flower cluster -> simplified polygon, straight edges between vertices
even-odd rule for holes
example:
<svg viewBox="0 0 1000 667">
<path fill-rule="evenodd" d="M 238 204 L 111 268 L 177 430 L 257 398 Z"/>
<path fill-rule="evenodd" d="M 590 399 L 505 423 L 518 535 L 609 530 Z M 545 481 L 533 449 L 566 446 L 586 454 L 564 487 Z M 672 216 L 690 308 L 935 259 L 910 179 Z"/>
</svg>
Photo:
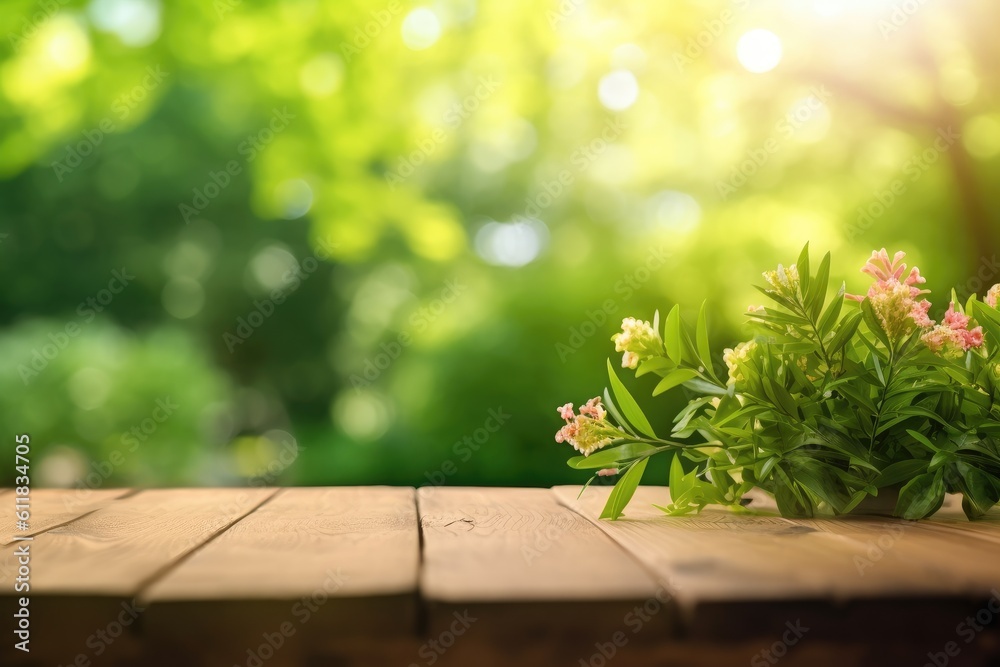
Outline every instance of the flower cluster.
<svg viewBox="0 0 1000 667">
<path fill-rule="evenodd" d="M 606 420 L 607 413 L 601 403 L 600 397 L 591 398 L 585 405 L 580 407 L 578 415 L 574 413 L 573 404 L 569 402 L 557 409 L 560 415 L 566 422 L 556 435 L 555 440 L 559 443 L 567 442 L 586 457 L 609 444 L 621 436 L 621 432 Z"/>
<path fill-rule="evenodd" d="M 626 368 L 635 369 L 640 362 L 655 356 L 662 355 L 664 350 L 661 337 L 648 321 L 642 321 L 629 317 L 622 320 L 622 332 L 612 336 L 616 352 L 623 352 L 622 367 Z"/>
<path fill-rule="evenodd" d="M 874 251 L 867 264 L 862 268 L 862 272 L 870 275 L 877 280 L 870 288 L 866 296 L 858 295 L 847 295 L 847 298 L 860 302 L 868 298 L 874 311 L 887 335 L 892 339 L 897 339 L 910 333 L 916 328 L 931 328 L 934 323 L 927 314 L 932 303 L 919 297 L 930 292 L 915 286 L 926 282 L 916 266 L 906 273 L 907 265 L 902 262 L 905 252 L 897 252 L 891 261 L 885 248 L 879 251 Z"/>
<path fill-rule="evenodd" d="M 1000 298 L 1000 284 L 996 284 L 988 291 L 985 298 L 985 302 L 992 308 L 997 308 L 998 304 L 998 298 Z"/>
<path fill-rule="evenodd" d="M 795 298 L 800 286 L 800 278 L 796 264 L 793 264 L 786 268 L 783 265 L 779 264 L 776 270 L 767 271 L 762 274 L 764 279 L 771 287 L 774 291 L 783 296 L 790 298 Z"/>
<path fill-rule="evenodd" d="M 970 317 L 955 311 L 955 304 L 951 303 L 942 323 L 936 326 L 930 331 L 922 336 L 924 343 L 933 351 L 947 358 L 957 358 L 971 349 L 982 347 L 984 340 L 982 326 L 969 330 Z"/>
<path fill-rule="evenodd" d="M 747 361 L 751 353 L 756 349 L 757 344 L 754 340 L 738 343 L 735 348 L 728 348 L 724 349 L 723 359 L 728 368 L 728 373 L 729 377 L 728 384 L 735 384 L 745 379 L 741 366 L 742 363 Z"/>
</svg>

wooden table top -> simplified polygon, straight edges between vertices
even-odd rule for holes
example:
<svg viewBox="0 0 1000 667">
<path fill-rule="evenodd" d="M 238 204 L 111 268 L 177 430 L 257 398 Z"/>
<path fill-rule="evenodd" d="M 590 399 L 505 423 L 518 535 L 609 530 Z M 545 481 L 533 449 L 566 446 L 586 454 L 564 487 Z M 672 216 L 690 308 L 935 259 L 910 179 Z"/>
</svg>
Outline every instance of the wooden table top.
<svg viewBox="0 0 1000 667">
<path fill-rule="evenodd" d="M 17 601 L 18 552 L 30 548 L 31 654 L 15 650 L 5 627 L 0 663 L 32 665 L 204 665 L 209 666 L 414 665 L 626 665 L 784 665 L 1000 664 L 1000 510 L 973 524 L 965 520 L 955 498 L 932 520 L 919 522 L 859 517 L 805 520 L 782 519 L 760 498 L 751 516 L 710 509 L 691 517 L 666 517 L 652 505 L 670 503 L 667 488 L 642 487 L 620 522 L 597 519 L 610 488 L 557 487 L 553 489 L 340 487 L 272 489 L 32 490 L 29 530 L 15 531 L 10 511 L 0 537 L 0 592 L 7 620 Z M 0 504 L 13 506 L 13 492 L 0 490 Z"/>
</svg>

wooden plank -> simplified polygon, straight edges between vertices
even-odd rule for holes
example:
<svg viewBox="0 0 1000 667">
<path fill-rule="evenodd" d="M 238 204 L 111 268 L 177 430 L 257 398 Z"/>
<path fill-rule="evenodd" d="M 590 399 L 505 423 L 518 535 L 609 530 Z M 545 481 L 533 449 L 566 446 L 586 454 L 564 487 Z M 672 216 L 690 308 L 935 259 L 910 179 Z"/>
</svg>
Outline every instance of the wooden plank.
<svg viewBox="0 0 1000 667">
<path fill-rule="evenodd" d="M 643 567 L 581 517 L 558 505 L 548 489 L 454 488 L 420 488 L 418 499 L 424 542 L 421 592 L 427 606 L 426 641 L 400 664 L 424 664 L 441 659 L 441 664 L 477 664 L 487 656 L 504 656 L 509 662 L 536 661 L 547 655 L 558 654 L 621 630 L 626 619 L 647 603 L 655 610 L 645 627 L 644 641 L 658 641 L 671 634 L 674 614 L 669 600 Z M 447 658 L 437 649 L 447 647 Z"/>
<path fill-rule="evenodd" d="M 649 575 L 622 551 L 579 516 L 559 506 L 547 489 L 479 488 L 443 488 L 419 489 L 418 496 L 424 540 L 424 566 L 421 576 L 421 590 L 427 599 L 460 602 L 487 601 L 643 599 L 655 593 L 656 588 Z"/>
<path fill-rule="evenodd" d="M 276 491 L 263 489 L 179 489 L 175 490 L 147 490 L 113 503 L 96 512 L 37 536 L 32 544 L 33 556 L 32 592 L 36 594 L 112 595 L 131 596 L 137 594 L 143 583 L 251 511 Z M 9 586 L 10 580 L 0 580 L 0 590 Z"/>
<path fill-rule="evenodd" d="M 987 542 L 964 543 L 911 522 L 865 518 L 794 520 L 772 515 L 739 515 L 711 508 L 696 516 L 666 517 L 651 504 L 669 504 L 669 491 L 661 487 L 641 487 L 630 505 L 625 520 L 610 522 L 597 519 L 610 490 L 606 488 L 591 489 L 578 501 L 579 487 L 560 487 L 554 490 L 562 503 L 585 516 L 646 565 L 673 591 L 685 615 L 689 631 L 711 633 L 740 617 L 764 621 L 764 626 L 804 610 L 803 601 L 815 602 L 809 611 L 833 636 L 847 627 L 879 623 L 885 628 L 887 622 L 913 621 L 909 614 L 885 615 L 897 607 L 885 601 L 908 598 L 907 610 L 915 614 L 928 608 L 936 612 L 923 617 L 931 626 L 929 632 L 942 632 L 941 618 L 964 618 L 958 615 L 1000 583 L 1000 547 Z"/>
<path fill-rule="evenodd" d="M 419 532 L 413 488 L 351 487 L 347 488 L 305 488 L 284 490 L 154 583 L 139 597 L 147 609 L 144 629 L 149 648 L 147 664 L 228 665 L 245 663 L 253 650 L 268 656 L 268 667 L 299 664 L 311 652 L 337 656 L 340 661 L 351 654 L 350 637 L 363 637 L 367 652 L 376 653 L 398 643 L 412 644 L 417 626 L 417 581 L 420 557 Z"/>
<path fill-rule="evenodd" d="M 178 600 L 292 600 L 314 591 L 330 570 L 341 570 L 336 597 L 356 597 L 414 593 L 416 589 L 419 558 L 419 537 L 413 488 L 346 487 L 342 488 L 304 488 L 281 490 L 275 497 L 155 583 L 142 596 L 151 603 Z"/>
<path fill-rule="evenodd" d="M 36 536 L 30 543 L 31 555 L 32 658 L 42 664 L 71 664 L 78 660 L 93 661 L 100 653 L 102 661 L 136 661 L 140 650 L 136 632 L 143 611 L 134 598 L 143 586 L 269 498 L 275 491 L 266 489 L 181 489 L 177 490 L 150 490 L 117 500 L 92 513 Z M 0 663 L 9 664 L 22 657 L 7 642 L 0 647 Z M 0 578 L 0 596 L 14 596 L 12 577 Z M 3 547 L 5 558 L 25 543 Z M 113 640 L 104 643 L 99 632 Z"/>
<path fill-rule="evenodd" d="M 30 492 L 30 508 L 29 531 L 15 530 L 13 511 L 3 511 L 4 525 L 0 534 L 0 544 L 6 545 L 12 544 L 15 536 L 31 536 L 38 535 L 55 527 L 68 523 L 105 506 L 116 499 L 131 493 L 129 489 L 37 489 Z M 0 494 L 0 503 L 14 502 L 13 494 L 9 497 Z"/>
</svg>

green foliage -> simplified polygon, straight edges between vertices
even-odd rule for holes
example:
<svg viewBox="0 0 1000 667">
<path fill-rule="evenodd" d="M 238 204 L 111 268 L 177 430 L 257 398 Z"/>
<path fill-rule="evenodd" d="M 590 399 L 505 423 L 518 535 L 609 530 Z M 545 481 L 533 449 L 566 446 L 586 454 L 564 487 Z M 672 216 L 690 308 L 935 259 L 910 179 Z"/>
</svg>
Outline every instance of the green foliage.
<svg viewBox="0 0 1000 667">
<path fill-rule="evenodd" d="M 830 289 L 830 253 L 810 275 L 808 244 L 794 266 L 764 275 L 770 285 L 759 289 L 774 305 L 750 310 L 748 319 L 754 338 L 725 353 L 729 381 L 723 384 L 714 368 L 703 305 L 693 335 L 682 324 L 678 306 L 671 310 L 662 333 L 639 322 L 643 336 L 663 336 L 667 355 L 644 357 L 636 373 L 661 376 L 652 394 L 682 386 L 691 400 L 675 417 L 670 439 L 648 438 L 570 461 L 574 468 L 626 468 L 602 516 L 617 519 L 634 490 L 646 460 L 660 453 L 674 455 L 670 471 L 671 504 L 660 509 L 673 515 L 695 512 L 710 504 L 739 509 L 742 495 L 755 486 L 773 495 L 781 514 L 794 517 L 849 513 L 867 497 L 898 488 L 897 517 L 919 520 L 939 510 L 947 493 L 962 493 L 965 513 L 971 519 L 979 518 L 1000 500 L 1000 311 L 971 297 L 967 319 L 960 304 L 935 328 L 911 316 L 917 290 L 902 282 L 903 310 L 887 308 L 880 294 L 859 300 L 846 300 L 843 285 Z M 608 362 L 608 369 L 615 395 L 632 425 L 649 423 Z M 942 331 L 962 342 L 936 348 L 934 336 Z M 693 464 L 686 473 L 682 460 Z"/>
</svg>

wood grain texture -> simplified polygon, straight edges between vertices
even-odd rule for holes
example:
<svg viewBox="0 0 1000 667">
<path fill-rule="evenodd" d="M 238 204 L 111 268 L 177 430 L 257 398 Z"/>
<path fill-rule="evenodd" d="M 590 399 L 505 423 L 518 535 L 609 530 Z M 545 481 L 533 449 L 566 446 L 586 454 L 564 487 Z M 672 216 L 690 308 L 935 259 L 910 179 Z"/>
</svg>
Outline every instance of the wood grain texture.
<svg viewBox="0 0 1000 667">
<path fill-rule="evenodd" d="M 597 519 L 610 489 L 590 489 L 581 500 L 575 500 L 580 487 L 559 487 L 554 491 L 561 502 L 584 515 L 650 568 L 688 610 L 705 602 L 818 599 L 842 602 L 860 599 L 903 597 L 926 597 L 985 598 L 1000 582 L 1000 546 L 984 540 L 961 540 L 916 522 L 858 517 L 827 519 L 793 520 L 774 515 L 736 515 L 724 510 L 707 509 L 697 516 L 667 517 L 651 505 L 669 503 L 669 490 L 661 487 L 641 487 L 627 510 L 625 520 L 610 522 Z"/>
<path fill-rule="evenodd" d="M 37 489 L 30 492 L 30 528 L 27 532 L 15 530 L 13 505 L 14 497 L 12 490 L 8 495 L 0 494 L 0 504 L 4 508 L 2 514 L 4 521 L 0 534 L 0 545 L 10 545 L 16 536 L 38 535 L 53 528 L 70 522 L 82 516 L 106 506 L 114 500 L 132 492 L 128 489 Z"/>
<path fill-rule="evenodd" d="M 482 601 L 491 602 L 537 600 L 644 599 L 656 593 L 656 586 L 646 571 L 583 518 L 558 505 L 550 492 L 544 489 L 478 488 L 442 488 L 420 488 L 418 498 L 424 541 L 424 564 L 421 576 L 421 591 L 427 599 L 459 602 Z"/>
<path fill-rule="evenodd" d="M 312 593 L 329 578 L 335 583 L 326 587 L 329 595 L 348 598 L 416 592 L 419 558 L 419 537 L 414 492 L 408 488 L 366 487 L 304 488 L 284 490 L 157 581 L 142 595 L 146 601 L 259 599 L 290 600 Z"/>
<path fill-rule="evenodd" d="M 147 607 L 145 630 L 150 647 L 149 664 L 237 664 L 248 659 L 247 650 L 259 650 L 265 636 L 280 638 L 281 647 L 268 662 L 269 666 L 298 664 L 309 652 L 345 653 L 343 637 L 378 636 L 386 643 L 400 637 L 413 641 L 417 624 L 417 583 L 420 558 L 419 532 L 414 489 L 379 487 L 285 489 L 162 577 L 141 594 L 141 603 Z"/>
<path fill-rule="evenodd" d="M 673 633 L 675 614 L 664 593 L 641 565 L 580 516 L 557 504 L 553 495 L 546 489 L 475 488 L 439 488 L 419 489 L 418 501 L 424 540 L 424 560 L 421 576 L 421 592 L 427 612 L 424 639 L 401 664 L 426 664 L 441 657 L 442 664 L 477 664 L 487 656 L 507 655 L 511 658 L 547 655 L 556 647 L 592 647 L 593 641 L 620 630 L 647 603 L 656 610 L 645 625 L 642 641 L 660 641 Z M 437 650 L 447 646 L 447 657 Z"/>
<path fill-rule="evenodd" d="M 145 582 L 197 548 L 271 496 L 276 491 L 261 489 L 178 489 L 174 490 L 148 490 L 116 501 L 75 521 L 52 529 L 36 537 L 32 543 L 32 593 L 36 595 L 91 595 L 122 597 L 134 596 Z M 0 590 L 10 591 L 12 581 L 4 576 L 0 581 Z M 14 545 L 3 548 L 10 552 Z"/>
</svg>

